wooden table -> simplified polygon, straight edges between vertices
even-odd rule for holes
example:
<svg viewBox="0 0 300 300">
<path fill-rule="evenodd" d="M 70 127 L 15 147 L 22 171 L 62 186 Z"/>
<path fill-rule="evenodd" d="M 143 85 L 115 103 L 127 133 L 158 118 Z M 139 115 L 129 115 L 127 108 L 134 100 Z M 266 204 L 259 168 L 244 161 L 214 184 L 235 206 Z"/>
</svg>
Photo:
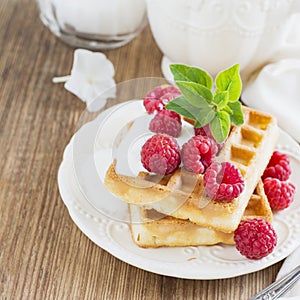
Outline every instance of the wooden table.
<svg viewBox="0 0 300 300">
<path fill-rule="evenodd" d="M 59 195 L 57 184 L 57 173 L 65 147 L 76 130 L 78 118 L 86 106 L 61 85 L 50 82 L 53 76 L 69 74 L 73 59 L 73 49 L 62 43 L 43 26 L 39 19 L 37 8 L 33 0 L 0 0 L 0 68 L 1 72 L 0 95 L 0 145 L 1 149 L 0 174 L 0 299 L 242 299 L 246 299 L 271 283 L 275 278 L 280 267 L 280 263 L 258 272 L 230 279 L 218 280 L 185 280 L 154 274 L 129 265 L 117 259 L 91 242 L 77 227 L 71 219 Z M 115 66 L 117 82 L 139 77 L 162 76 L 160 66 L 161 54 L 152 37 L 150 30 L 146 28 L 139 37 L 129 44 L 119 49 L 104 52 Z"/>
</svg>

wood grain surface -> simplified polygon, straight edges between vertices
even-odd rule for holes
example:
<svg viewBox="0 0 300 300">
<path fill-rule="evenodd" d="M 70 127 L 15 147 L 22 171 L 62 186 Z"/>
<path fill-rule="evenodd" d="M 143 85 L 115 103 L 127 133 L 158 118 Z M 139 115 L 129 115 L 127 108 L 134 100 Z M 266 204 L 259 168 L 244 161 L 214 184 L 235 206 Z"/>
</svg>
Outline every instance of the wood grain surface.
<svg viewBox="0 0 300 300">
<path fill-rule="evenodd" d="M 59 195 L 57 184 L 57 174 L 65 146 L 76 130 L 78 118 L 86 106 L 70 93 L 65 90 L 61 84 L 55 84 L 51 82 L 52 77 L 69 74 L 73 59 L 73 49 L 59 41 L 41 24 L 35 2 L 31 0 L 0 0 L 0 69 L 1 73 L 0 90 L 0 149 L 0 299 L 246 299 L 268 285 L 273 281 L 280 267 L 280 263 L 258 272 L 230 279 L 218 280 L 184 280 L 153 274 L 131 266 L 117 259 L 91 242 L 77 227 L 71 219 Z M 161 54 L 153 39 L 148 26 L 133 42 L 121 48 L 104 52 L 115 66 L 117 82 L 139 77 L 162 76 L 160 68 Z"/>
</svg>

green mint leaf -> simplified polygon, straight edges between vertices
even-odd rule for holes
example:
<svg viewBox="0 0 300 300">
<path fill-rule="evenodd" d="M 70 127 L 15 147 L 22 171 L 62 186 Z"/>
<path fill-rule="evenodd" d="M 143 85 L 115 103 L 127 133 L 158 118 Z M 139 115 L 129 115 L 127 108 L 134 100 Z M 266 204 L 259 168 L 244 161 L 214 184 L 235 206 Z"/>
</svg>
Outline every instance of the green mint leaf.
<svg viewBox="0 0 300 300">
<path fill-rule="evenodd" d="M 242 82 L 239 73 L 239 64 L 236 64 L 231 67 L 219 73 L 216 77 L 216 82 L 217 92 L 222 91 L 228 91 L 229 95 L 229 101 L 232 102 L 236 101 L 239 99 L 242 89 Z"/>
<path fill-rule="evenodd" d="M 165 107 L 166 109 L 171 110 L 183 116 L 193 120 L 196 120 L 200 112 L 200 109 L 194 106 L 188 101 L 186 99 L 184 96 L 180 96 L 167 103 Z"/>
<path fill-rule="evenodd" d="M 238 101 L 234 102 L 228 102 L 228 106 L 229 108 L 232 112 L 230 115 L 231 123 L 236 126 L 239 126 L 243 124 L 244 122 L 244 118 L 243 114 L 242 107 L 241 103 Z"/>
<path fill-rule="evenodd" d="M 223 111 L 225 111 L 230 115 L 234 113 L 230 108 L 228 105 L 228 103 L 223 109 Z M 233 103 L 235 102 L 231 102 L 229 103 Z"/>
<path fill-rule="evenodd" d="M 227 103 L 228 103 L 229 95 L 228 91 L 218 91 L 214 96 L 213 102 L 217 105 L 219 111 L 226 107 Z"/>
<path fill-rule="evenodd" d="M 212 89 L 213 85 L 213 80 L 211 76 L 206 72 L 205 71 L 198 68 L 188 66 L 181 64 L 173 64 L 169 66 L 174 78 L 175 81 L 184 81 L 197 83 L 202 85 L 208 88 L 208 89 Z"/>
<path fill-rule="evenodd" d="M 213 97 L 212 91 L 202 85 L 193 82 L 177 81 L 176 82 L 176 83 L 178 87 L 187 100 L 188 101 L 193 105 L 200 108 L 207 108 L 212 101 Z"/>
<path fill-rule="evenodd" d="M 197 117 L 196 122 L 194 126 L 197 128 L 202 127 L 209 123 L 215 118 L 216 114 L 215 110 L 211 108 L 207 108 L 209 109 L 201 109 Z"/>
<path fill-rule="evenodd" d="M 217 142 L 221 143 L 226 140 L 230 131 L 231 124 L 238 126 L 244 123 L 244 118 L 241 103 L 238 101 L 242 90 L 242 84 L 239 72 L 239 65 L 237 64 L 219 73 L 215 80 L 216 92 L 212 94 L 213 82 L 212 77 L 207 73 L 200 69 L 179 64 L 174 64 L 169 67 L 174 76 L 175 81 L 182 94 L 182 96 L 175 99 L 167 104 L 166 108 L 174 111 L 186 117 L 195 121 L 195 127 L 202 127 L 208 123 L 213 135 Z"/>
<path fill-rule="evenodd" d="M 230 129 L 230 117 L 228 113 L 224 111 L 220 111 L 222 112 L 216 112 L 216 116 L 215 117 L 210 123 L 210 128 L 212 133 L 214 137 L 218 143 L 221 143 L 225 141 L 229 133 Z"/>
</svg>

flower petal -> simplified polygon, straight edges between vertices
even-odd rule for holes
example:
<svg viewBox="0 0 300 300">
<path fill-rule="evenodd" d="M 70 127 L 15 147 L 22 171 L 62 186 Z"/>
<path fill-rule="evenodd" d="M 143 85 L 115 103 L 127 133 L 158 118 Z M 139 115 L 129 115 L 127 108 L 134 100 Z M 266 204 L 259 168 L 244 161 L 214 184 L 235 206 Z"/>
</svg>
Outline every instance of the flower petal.
<svg viewBox="0 0 300 300">
<path fill-rule="evenodd" d="M 65 84 L 65 88 L 78 97 L 88 105 L 98 99 L 97 102 L 101 99 L 102 107 L 106 101 L 105 97 L 115 97 L 116 90 L 115 86 L 115 82 L 113 78 L 114 74 L 114 66 L 106 57 L 103 53 L 90 51 L 83 49 L 76 49 L 74 52 L 74 61 L 69 80 Z"/>
</svg>

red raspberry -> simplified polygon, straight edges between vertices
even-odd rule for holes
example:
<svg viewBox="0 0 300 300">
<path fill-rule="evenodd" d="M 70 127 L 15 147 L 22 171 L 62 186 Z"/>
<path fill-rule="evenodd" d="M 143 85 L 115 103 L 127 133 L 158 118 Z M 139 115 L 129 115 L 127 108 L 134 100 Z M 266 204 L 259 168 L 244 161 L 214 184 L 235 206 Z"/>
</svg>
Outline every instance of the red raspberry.
<svg viewBox="0 0 300 300">
<path fill-rule="evenodd" d="M 295 191 L 295 187 L 292 183 L 285 181 L 280 181 L 280 180 L 276 178 L 271 178 L 269 177 L 264 180 L 264 190 L 269 202 L 272 209 L 278 210 L 282 210 L 286 208 L 293 202 L 294 198 Z"/>
<path fill-rule="evenodd" d="M 237 250 L 243 255 L 250 259 L 260 259 L 266 256 L 272 252 L 275 247 L 277 243 L 277 236 L 275 231 L 271 224 L 265 220 L 256 218 L 251 220 L 242 221 L 237 228 L 234 233 L 234 242 L 235 240 Z"/>
<path fill-rule="evenodd" d="M 181 119 L 180 115 L 175 112 L 169 110 L 163 109 L 163 110 L 158 112 L 151 121 L 149 127 L 149 128 L 152 132 L 159 133 L 164 133 L 170 135 L 174 137 L 178 137 L 180 135 L 181 131 Z"/>
<path fill-rule="evenodd" d="M 210 129 L 209 124 L 208 124 L 204 126 L 199 128 L 194 128 L 195 135 L 197 136 L 199 135 L 206 136 L 212 139 L 216 144 L 218 148 L 218 151 L 223 147 L 224 143 L 225 142 L 221 143 L 221 144 L 216 141 Z"/>
<path fill-rule="evenodd" d="M 147 140 L 143 146 L 141 152 L 141 160 L 143 165 L 149 172 L 153 172 L 162 175 L 166 175 L 171 173 L 176 170 L 179 166 L 181 162 L 180 153 L 180 149 L 175 138 L 164 134 L 156 134 Z"/>
<path fill-rule="evenodd" d="M 170 101 L 181 95 L 181 93 L 177 88 L 173 86 L 171 86 L 163 87 L 159 86 L 148 92 L 143 102 L 144 105 L 147 112 L 150 114 L 154 113 L 155 111 L 159 111 L 163 110 L 166 104 Z"/>
<path fill-rule="evenodd" d="M 210 138 L 202 136 L 194 136 L 185 143 L 182 147 L 182 158 L 183 164 L 187 170 L 197 174 L 203 173 L 207 167 L 211 164 L 218 150 L 215 144 Z"/>
<path fill-rule="evenodd" d="M 264 179 L 268 177 L 277 178 L 282 181 L 288 180 L 291 173 L 290 166 L 290 162 L 289 157 L 285 154 L 278 152 L 280 151 L 275 151 L 272 156 L 266 168 L 262 177 Z"/>
<path fill-rule="evenodd" d="M 222 202 L 226 202 L 231 200 L 237 197 L 241 194 L 243 190 L 245 185 L 244 180 L 238 168 L 234 165 L 229 162 L 225 162 L 221 163 L 213 162 L 210 166 L 206 171 L 204 175 L 204 184 L 205 190 L 208 196 L 212 199 L 217 200 Z"/>
</svg>

